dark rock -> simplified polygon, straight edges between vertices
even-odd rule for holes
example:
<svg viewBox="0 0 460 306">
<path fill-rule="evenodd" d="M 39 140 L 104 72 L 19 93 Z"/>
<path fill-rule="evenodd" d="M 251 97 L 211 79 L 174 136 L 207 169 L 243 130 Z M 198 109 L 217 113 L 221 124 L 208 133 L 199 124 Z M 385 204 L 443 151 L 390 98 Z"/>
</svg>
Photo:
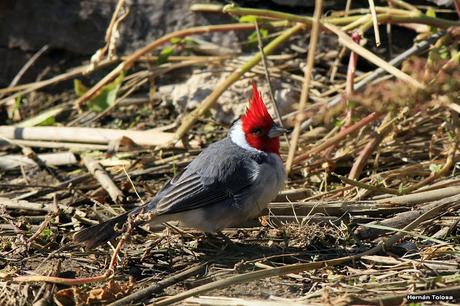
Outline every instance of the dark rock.
<svg viewBox="0 0 460 306">
<path fill-rule="evenodd" d="M 50 48 L 27 73 L 20 82 L 33 81 L 39 72 L 40 62 L 53 62 L 50 56 L 51 52 L 54 57 L 71 57 L 81 59 L 89 59 L 92 54 L 104 45 L 104 39 L 106 30 L 118 0 L 2 0 L 0 4 L 0 54 L 5 60 L 1 62 L 0 87 L 7 85 L 31 55 L 46 44 Z M 204 1 L 192 0 L 175 1 L 161 0 L 128 0 L 127 5 L 130 11 L 129 15 L 121 24 L 118 50 L 119 54 L 124 54 L 143 46 L 147 43 L 169 32 L 196 25 L 202 25 L 232 22 L 232 18 L 224 15 L 196 14 L 189 11 L 191 4 Z M 204 36 L 209 40 L 229 46 L 237 39 L 234 35 L 220 35 L 215 33 Z M 62 69 L 69 67 L 64 65 Z"/>
</svg>

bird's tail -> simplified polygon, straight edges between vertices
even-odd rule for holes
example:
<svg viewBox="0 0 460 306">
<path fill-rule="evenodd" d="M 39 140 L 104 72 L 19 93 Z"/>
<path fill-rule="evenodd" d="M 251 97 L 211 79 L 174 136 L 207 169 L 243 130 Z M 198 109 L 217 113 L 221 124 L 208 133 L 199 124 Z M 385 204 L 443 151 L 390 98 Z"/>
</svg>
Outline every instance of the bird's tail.
<svg viewBox="0 0 460 306">
<path fill-rule="evenodd" d="M 122 228 L 128 219 L 129 215 L 135 215 L 139 209 L 135 209 L 135 210 L 127 212 L 123 214 L 108 220 L 100 224 L 94 225 L 88 228 L 82 230 L 74 234 L 73 238 L 74 242 L 84 244 L 87 249 L 91 249 L 100 245 L 122 234 Z"/>
</svg>

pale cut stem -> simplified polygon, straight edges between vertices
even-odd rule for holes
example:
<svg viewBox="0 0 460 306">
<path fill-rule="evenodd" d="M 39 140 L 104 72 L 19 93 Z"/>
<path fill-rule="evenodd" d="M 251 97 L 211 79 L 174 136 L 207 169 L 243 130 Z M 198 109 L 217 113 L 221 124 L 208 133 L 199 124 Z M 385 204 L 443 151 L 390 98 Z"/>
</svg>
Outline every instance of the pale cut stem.
<svg viewBox="0 0 460 306">
<path fill-rule="evenodd" d="M 377 13 L 376 13 L 374 1 L 372 0 L 368 0 L 371 13 L 373 26 L 374 28 L 375 42 L 377 47 L 379 47 L 381 45 L 380 36 L 378 25 Z"/>
<path fill-rule="evenodd" d="M 271 102 L 273 105 L 275 113 L 281 127 L 284 127 L 281 115 L 279 111 L 278 106 L 275 99 L 272 86 L 271 83 L 270 72 L 269 72 L 265 54 L 263 50 L 263 45 L 258 23 L 256 19 L 255 23 L 258 42 L 259 51 L 261 55 L 261 59 L 263 64 L 265 75 L 268 87 L 269 87 L 269 92 L 271 100 Z M 286 134 L 284 134 L 284 136 L 286 143 L 289 149 L 289 142 L 288 138 Z"/>
<path fill-rule="evenodd" d="M 309 92 L 311 77 L 313 70 L 316 48 L 318 40 L 320 25 L 320 20 L 322 13 L 322 0 L 315 0 L 315 6 L 313 22 L 310 39 L 309 49 L 307 57 L 307 65 L 305 69 L 304 76 L 304 81 L 302 89 L 298 111 L 299 111 L 295 124 L 291 140 L 291 146 L 288 153 L 288 157 L 286 163 L 286 172 L 289 174 L 292 166 L 300 134 L 301 129 L 301 125 L 304 119 L 304 110 L 309 96 Z"/>
</svg>

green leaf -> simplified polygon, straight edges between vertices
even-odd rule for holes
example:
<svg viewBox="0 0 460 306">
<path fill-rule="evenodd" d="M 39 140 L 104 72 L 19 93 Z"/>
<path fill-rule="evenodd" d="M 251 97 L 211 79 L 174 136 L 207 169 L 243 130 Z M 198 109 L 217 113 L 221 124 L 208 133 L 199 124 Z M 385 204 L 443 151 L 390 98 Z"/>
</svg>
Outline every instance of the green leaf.
<svg viewBox="0 0 460 306">
<path fill-rule="evenodd" d="M 442 167 L 442 165 L 438 164 L 430 164 L 429 168 L 431 172 L 436 173 L 440 171 Z"/>
<path fill-rule="evenodd" d="M 52 234 L 52 233 L 51 229 L 47 228 L 46 228 L 42 231 L 41 236 L 45 238 L 49 238 Z"/>
<path fill-rule="evenodd" d="M 253 31 L 248 37 L 248 43 L 251 43 L 258 42 L 257 31 Z M 264 29 L 260 29 L 260 34 L 262 39 L 268 37 L 268 30 Z"/>
<path fill-rule="evenodd" d="M 436 12 L 433 7 L 428 7 L 427 11 L 426 11 L 425 15 L 429 17 L 434 17 L 435 19 L 436 15 Z"/>
<path fill-rule="evenodd" d="M 450 51 L 448 47 L 444 45 L 442 45 L 438 50 L 440 58 L 444 60 L 447 60 L 451 58 L 450 53 Z"/>
<path fill-rule="evenodd" d="M 443 245 L 449 244 L 447 242 L 439 239 L 437 239 L 427 236 L 413 232 L 404 230 L 402 229 L 391 227 L 378 224 L 358 224 L 359 226 L 363 226 L 369 228 L 378 229 L 388 231 L 402 232 L 402 233 L 410 235 L 416 238 L 422 239 L 435 243 Z"/>
<path fill-rule="evenodd" d="M 173 44 L 177 44 L 181 42 L 182 40 L 182 38 L 174 37 L 170 39 L 170 42 Z"/>
<path fill-rule="evenodd" d="M 88 90 L 88 87 L 83 84 L 79 79 L 74 79 L 73 83 L 74 87 L 74 90 L 77 96 L 80 97 L 84 95 Z"/>
<path fill-rule="evenodd" d="M 118 91 L 124 78 L 124 74 L 122 73 L 112 82 L 103 87 L 98 94 L 89 101 L 88 101 L 87 105 L 90 110 L 96 112 L 101 112 L 113 105 L 116 99 Z"/>
<path fill-rule="evenodd" d="M 456 138 L 455 134 L 451 131 L 449 131 L 451 130 L 447 131 L 447 134 L 450 142 L 454 142 Z"/>
<path fill-rule="evenodd" d="M 348 102 L 348 106 L 350 109 L 354 109 L 355 108 L 359 105 L 357 101 L 355 100 L 349 99 Z"/>
<path fill-rule="evenodd" d="M 436 18 L 436 14 L 435 10 L 431 7 L 429 7 L 426 12 L 425 14 L 426 16 Z M 437 31 L 438 30 L 434 27 L 431 27 L 430 25 L 430 30 L 432 33 L 436 33 Z"/>
<path fill-rule="evenodd" d="M 405 188 L 404 187 L 403 183 L 401 182 L 398 188 L 398 192 L 402 194 L 403 193 Z"/>
<path fill-rule="evenodd" d="M 18 95 L 15 99 L 15 103 L 13 111 L 13 113 L 19 110 L 20 106 L 22 102 L 22 95 Z"/>
<path fill-rule="evenodd" d="M 65 108 L 61 106 L 60 106 L 48 110 L 41 113 L 36 116 L 33 117 L 23 121 L 16 125 L 19 127 L 23 127 L 44 126 L 50 126 L 54 125 L 56 121 L 55 118 L 58 114 L 62 112 Z"/>
<path fill-rule="evenodd" d="M 269 33 L 267 29 L 260 29 L 260 34 L 262 39 L 267 38 Z"/>
<path fill-rule="evenodd" d="M 255 23 L 258 19 L 258 17 L 254 15 L 247 15 L 240 17 L 239 20 L 240 23 Z"/>
<path fill-rule="evenodd" d="M 157 64 L 160 65 L 167 62 L 169 57 L 170 56 L 174 54 L 174 50 L 175 50 L 173 46 L 168 46 L 170 47 L 165 47 L 160 53 L 157 60 Z"/>
<path fill-rule="evenodd" d="M 249 44 L 250 43 L 253 43 L 258 41 L 257 36 L 257 32 L 255 31 L 253 32 L 249 35 L 247 40 Z"/>
<path fill-rule="evenodd" d="M 207 124 L 203 127 L 203 131 L 207 133 L 211 133 L 215 132 L 215 128 L 216 129 L 214 125 L 210 124 Z"/>
<path fill-rule="evenodd" d="M 191 38 L 188 37 L 183 40 L 185 43 L 186 47 L 191 47 L 199 45 L 199 43 L 195 40 L 192 38 Z"/>
<path fill-rule="evenodd" d="M 334 120 L 334 125 L 335 127 L 339 127 L 343 126 L 343 125 L 345 122 L 344 118 L 343 120 L 337 118 L 335 119 Z"/>
</svg>

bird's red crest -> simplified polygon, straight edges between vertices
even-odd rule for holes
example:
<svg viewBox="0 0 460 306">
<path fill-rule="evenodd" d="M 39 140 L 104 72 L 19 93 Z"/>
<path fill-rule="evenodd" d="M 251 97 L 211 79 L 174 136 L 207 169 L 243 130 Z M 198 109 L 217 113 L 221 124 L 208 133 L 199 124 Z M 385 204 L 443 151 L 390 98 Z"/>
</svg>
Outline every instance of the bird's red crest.
<svg viewBox="0 0 460 306">
<path fill-rule="evenodd" d="M 249 103 L 249 107 L 246 112 L 241 118 L 243 125 L 243 129 L 245 133 L 249 133 L 251 128 L 257 126 L 269 128 L 273 125 L 273 120 L 268 111 L 256 86 L 256 82 L 253 82 L 252 87 L 252 97 Z"/>
<path fill-rule="evenodd" d="M 278 137 L 274 138 L 268 137 L 268 132 L 273 126 L 274 122 L 268 111 L 256 86 L 255 82 L 253 82 L 252 89 L 252 97 L 249 103 L 249 107 L 244 115 L 240 118 L 242 122 L 242 127 L 246 140 L 252 147 L 262 151 L 279 154 L 279 149 L 280 145 Z"/>
</svg>

